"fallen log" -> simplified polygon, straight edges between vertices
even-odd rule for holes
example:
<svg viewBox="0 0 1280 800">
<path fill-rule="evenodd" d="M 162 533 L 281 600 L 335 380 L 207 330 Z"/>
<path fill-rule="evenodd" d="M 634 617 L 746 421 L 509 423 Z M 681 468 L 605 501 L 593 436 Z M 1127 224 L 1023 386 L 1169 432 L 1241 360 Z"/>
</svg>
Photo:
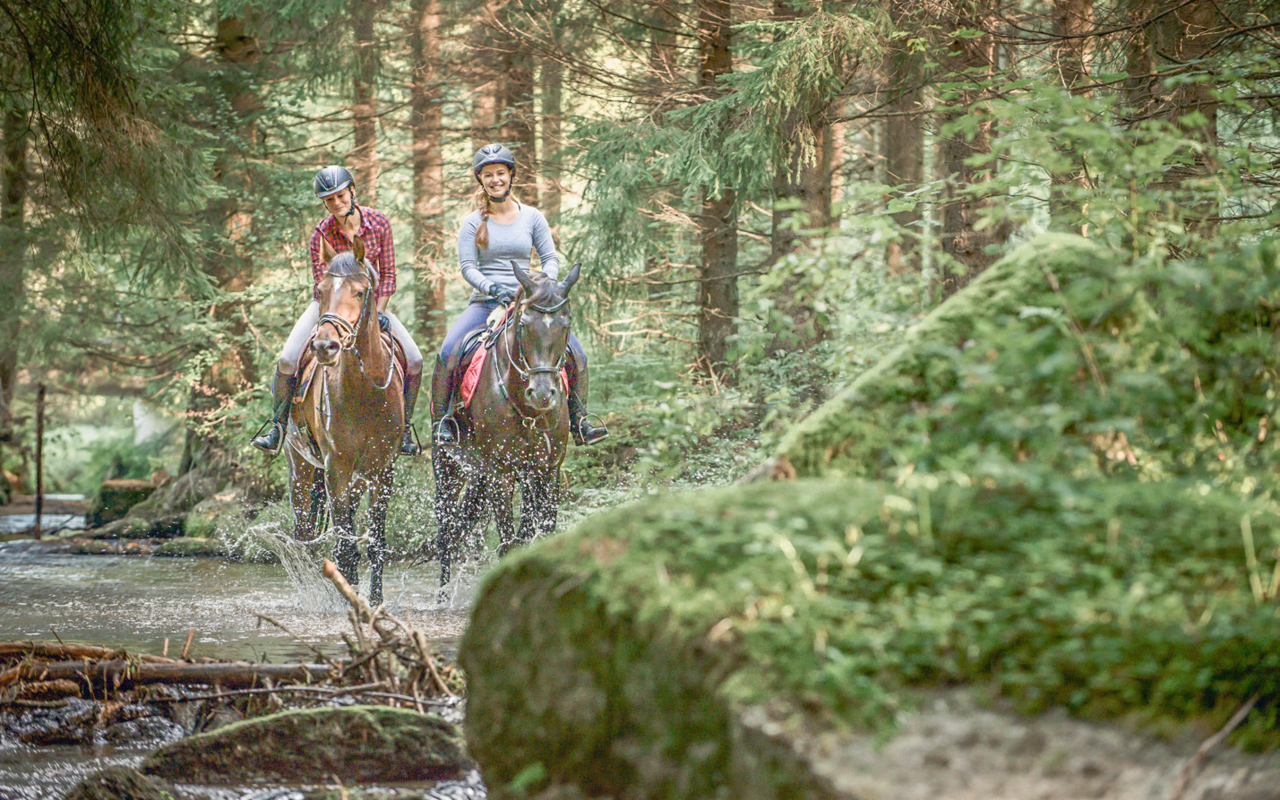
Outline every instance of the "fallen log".
<svg viewBox="0 0 1280 800">
<path fill-rule="evenodd" d="M 27 641 L 23 642 L 0 642 L 0 660 L 13 660 L 31 656 L 43 659 L 54 659 L 61 660 L 118 658 L 126 655 L 125 650 L 88 645 L 70 645 L 55 643 Z M 146 663 L 179 663 L 173 659 L 147 654 L 127 654 L 131 657 Z"/>
<path fill-rule="evenodd" d="M 120 658 L 90 662 L 80 661 L 46 662 L 34 661 L 22 664 L 0 673 L 0 687 L 16 681 L 50 681 L 64 679 L 87 681 L 92 687 L 113 691 L 154 684 L 215 684 L 235 689 L 252 687 L 264 679 L 308 682 L 325 680 L 331 677 L 330 666 L 322 664 L 251 664 L 243 662 L 196 664 L 178 663 L 132 663 Z"/>
</svg>

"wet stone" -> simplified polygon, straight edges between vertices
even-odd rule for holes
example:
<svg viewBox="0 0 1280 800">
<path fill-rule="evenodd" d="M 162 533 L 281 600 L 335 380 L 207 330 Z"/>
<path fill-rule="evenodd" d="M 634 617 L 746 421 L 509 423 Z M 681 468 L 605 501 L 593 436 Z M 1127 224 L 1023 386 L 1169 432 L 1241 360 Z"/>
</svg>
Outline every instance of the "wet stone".
<svg viewBox="0 0 1280 800">
<path fill-rule="evenodd" d="M 181 726 L 164 717 L 156 716 L 149 716 L 139 719 L 119 722 L 106 728 L 103 732 L 103 739 L 111 744 L 153 747 L 177 741 L 186 734 Z"/>
<path fill-rule="evenodd" d="M 125 767 L 111 767 L 88 776 L 64 796 L 64 800 L 175 800 L 178 796 L 174 791 L 158 780 L 141 774 L 136 770 Z"/>
<path fill-rule="evenodd" d="M 309 783 L 336 774 L 344 783 L 376 783 L 429 780 L 455 780 L 462 777 L 470 765 L 457 727 L 437 716 L 384 707 L 352 706 L 289 711 L 227 725 L 213 732 L 199 734 L 162 747 L 144 761 L 142 772 L 183 783 L 214 785 L 249 782 Z"/>
<path fill-rule="evenodd" d="M 15 715 L 8 715 L 5 720 L 5 727 L 24 743 L 35 745 L 92 743 L 98 712 L 96 703 L 77 698 L 69 698 L 62 706 L 30 709 Z"/>
</svg>

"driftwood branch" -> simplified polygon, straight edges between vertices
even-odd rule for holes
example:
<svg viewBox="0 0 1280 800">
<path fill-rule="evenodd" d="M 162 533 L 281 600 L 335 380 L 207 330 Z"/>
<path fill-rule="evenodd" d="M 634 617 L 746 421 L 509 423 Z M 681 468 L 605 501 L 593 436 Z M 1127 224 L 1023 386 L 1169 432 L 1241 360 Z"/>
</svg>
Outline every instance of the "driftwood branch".
<svg viewBox="0 0 1280 800">
<path fill-rule="evenodd" d="M 51 681 L 63 679 L 86 680 L 95 686 L 108 687 L 112 690 L 121 690 L 149 684 L 217 684 L 235 688 L 250 688 L 263 679 L 303 681 L 320 681 L 330 677 L 330 666 L 322 664 L 251 664 L 242 662 L 197 664 L 172 663 L 132 663 L 123 659 L 111 659 L 91 662 L 79 661 L 53 662 L 30 661 L 0 673 L 0 687 L 16 681 Z"/>
<path fill-rule="evenodd" d="M 1203 742 L 1197 751 L 1183 768 L 1166 796 L 1166 800 L 1180 800 L 1188 787 L 1212 751 L 1222 743 L 1243 721 L 1259 700 L 1259 696 L 1255 695 L 1240 707 L 1222 729 Z"/>
<path fill-rule="evenodd" d="M 179 663 L 174 660 L 160 656 L 144 654 L 130 654 L 123 650 L 89 645 L 72 645 L 37 642 L 0 642 L 0 660 L 19 659 L 26 657 L 62 660 L 116 658 L 127 657 L 147 663 Z"/>
</svg>

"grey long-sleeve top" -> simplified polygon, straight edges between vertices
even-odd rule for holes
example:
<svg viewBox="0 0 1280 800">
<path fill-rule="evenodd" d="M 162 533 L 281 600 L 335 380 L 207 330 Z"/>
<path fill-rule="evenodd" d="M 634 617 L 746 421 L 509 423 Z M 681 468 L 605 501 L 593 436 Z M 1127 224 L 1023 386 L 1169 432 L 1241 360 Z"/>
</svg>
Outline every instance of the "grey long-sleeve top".
<svg viewBox="0 0 1280 800">
<path fill-rule="evenodd" d="M 463 276 L 475 289 L 470 299 L 474 301 L 486 297 L 490 282 L 516 290 L 520 285 L 511 265 L 512 260 L 519 263 L 524 270 L 529 270 L 531 253 L 536 249 L 540 259 L 542 272 L 552 278 L 557 278 L 559 262 L 548 223 L 541 212 L 531 206 L 520 204 L 518 218 L 512 223 L 505 225 L 496 223 L 491 217 L 488 222 L 489 242 L 487 247 L 477 249 L 475 234 L 482 218 L 479 211 L 474 211 L 464 219 L 458 238 L 458 255 Z"/>
</svg>

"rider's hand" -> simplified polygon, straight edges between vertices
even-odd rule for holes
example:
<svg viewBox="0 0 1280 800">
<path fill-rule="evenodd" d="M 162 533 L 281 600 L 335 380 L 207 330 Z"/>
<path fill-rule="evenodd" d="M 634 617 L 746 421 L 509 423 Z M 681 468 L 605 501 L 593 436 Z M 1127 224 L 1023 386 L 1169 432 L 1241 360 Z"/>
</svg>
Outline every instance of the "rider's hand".
<svg viewBox="0 0 1280 800">
<path fill-rule="evenodd" d="M 380 327 L 383 332 L 391 332 L 391 326 L 389 317 L 384 312 L 378 312 L 378 319 Z"/>
<path fill-rule="evenodd" d="M 510 305 L 514 300 L 516 296 L 515 290 L 503 286 L 495 282 L 490 284 L 488 294 L 499 301 L 504 306 Z"/>
</svg>

